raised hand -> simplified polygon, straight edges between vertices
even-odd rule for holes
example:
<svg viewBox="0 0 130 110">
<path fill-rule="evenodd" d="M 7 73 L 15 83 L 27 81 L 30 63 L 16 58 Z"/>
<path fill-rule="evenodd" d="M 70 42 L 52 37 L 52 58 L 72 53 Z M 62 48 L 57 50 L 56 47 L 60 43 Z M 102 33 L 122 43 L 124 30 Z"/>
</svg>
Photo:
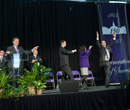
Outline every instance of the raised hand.
<svg viewBox="0 0 130 110">
<path fill-rule="evenodd" d="M 89 46 L 89 50 L 90 49 L 94 46 Z"/>
<path fill-rule="evenodd" d="M 37 50 L 39 46 L 35 46 L 33 49 L 33 50 Z"/>
<path fill-rule="evenodd" d="M 98 31 L 96 32 L 97 38 L 99 38 L 99 34 Z"/>
<path fill-rule="evenodd" d="M 77 52 L 76 48 L 75 50 L 74 48 L 74 52 Z"/>
<path fill-rule="evenodd" d="M 116 32 L 113 33 L 114 38 L 116 38 Z"/>
</svg>

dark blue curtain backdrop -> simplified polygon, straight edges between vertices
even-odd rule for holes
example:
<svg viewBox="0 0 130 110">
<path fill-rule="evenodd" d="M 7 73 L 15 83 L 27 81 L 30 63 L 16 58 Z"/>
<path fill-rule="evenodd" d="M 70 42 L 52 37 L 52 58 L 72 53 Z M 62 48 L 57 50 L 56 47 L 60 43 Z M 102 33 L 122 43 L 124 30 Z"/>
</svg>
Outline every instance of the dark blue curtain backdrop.
<svg viewBox="0 0 130 110">
<path fill-rule="evenodd" d="M 96 38 L 95 33 L 98 29 L 97 8 L 95 3 L 91 3 L 69 2 L 14 2 L 7 0 L 5 2 L 1 2 L 0 5 L 0 49 L 4 49 L 6 51 L 7 46 L 13 45 L 12 44 L 12 38 L 15 37 L 19 37 L 20 39 L 20 46 L 22 46 L 26 50 L 32 49 L 34 46 L 39 45 L 39 54 L 42 58 L 43 60 L 43 64 L 47 67 L 51 67 L 54 74 L 56 74 L 56 72 L 60 70 L 59 63 L 59 55 L 58 50 L 60 46 L 60 40 L 65 39 L 67 42 L 67 49 L 76 49 L 78 50 L 81 45 L 86 45 L 87 49 L 90 45 L 93 45 L 92 52 L 90 56 L 90 66 L 93 73 L 101 71 L 98 67 L 98 58 L 99 54 L 96 45 L 95 37 Z M 70 67 L 74 70 L 79 70 L 79 60 L 78 51 L 77 53 L 70 55 Z M 24 66 L 29 69 L 29 63 L 28 63 Z"/>
<path fill-rule="evenodd" d="M 112 48 L 113 54 L 114 54 L 113 61 L 111 63 L 110 78 L 110 82 L 113 83 L 117 83 L 121 82 L 129 76 L 128 74 L 130 71 L 129 72 L 130 60 L 130 52 L 128 51 L 130 47 L 130 42 L 129 30 L 127 21 L 126 6 L 127 5 L 121 4 L 98 4 L 99 17 L 100 27 L 101 39 L 106 41 L 108 45 L 109 44 L 113 38 L 112 33 L 115 31 L 117 33 L 117 37 L 115 43 Z"/>
</svg>

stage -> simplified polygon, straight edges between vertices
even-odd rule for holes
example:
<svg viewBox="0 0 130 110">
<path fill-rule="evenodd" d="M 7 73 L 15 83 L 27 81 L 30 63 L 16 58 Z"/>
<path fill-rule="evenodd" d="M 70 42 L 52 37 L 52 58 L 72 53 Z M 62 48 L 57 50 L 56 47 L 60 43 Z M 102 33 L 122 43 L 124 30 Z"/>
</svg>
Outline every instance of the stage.
<svg viewBox="0 0 130 110">
<path fill-rule="evenodd" d="M 112 86 L 109 88 L 104 87 L 106 86 L 98 86 L 94 87 L 88 87 L 90 88 L 85 90 L 79 89 L 79 92 L 72 93 L 74 92 L 66 93 L 61 93 L 60 90 L 47 90 L 43 91 L 43 95 L 37 96 L 29 96 L 21 97 L 20 96 L 19 101 L 14 101 L 16 100 L 15 98 L 5 99 L 0 100 L 0 110 L 125 110 L 130 107 L 130 89 L 120 89 L 120 86 Z"/>
<path fill-rule="evenodd" d="M 77 92 L 68 92 L 69 95 L 69 93 L 73 93 L 86 92 L 95 92 L 100 91 L 111 90 L 120 89 L 120 86 L 111 86 L 108 88 L 107 88 L 104 86 L 97 86 L 93 87 L 88 87 L 88 89 L 79 89 L 79 91 Z M 60 90 L 44 90 L 43 93 L 43 95 L 58 94 L 68 94 L 66 93 L 61 93 Z"/>
</svg>

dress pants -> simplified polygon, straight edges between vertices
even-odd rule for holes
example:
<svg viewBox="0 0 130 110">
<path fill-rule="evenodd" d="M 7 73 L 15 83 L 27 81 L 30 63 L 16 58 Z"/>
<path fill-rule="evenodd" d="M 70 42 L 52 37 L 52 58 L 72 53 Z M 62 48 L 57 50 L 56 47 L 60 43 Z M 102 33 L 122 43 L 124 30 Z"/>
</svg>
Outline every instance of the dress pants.
<svg viewBox="0 0 130 110">
<path fill-rule="evenodd" d="M 70 66 L 66 65 L 62 65 L 64 66 L 61 66 L 62 74 L 62 81 L 65 81 L 66 79 L 66 74 L 68 76 L 70 80 L 74 80 L 73 74 L 71 69 Z"/>
<path fill-rule="evenodd" d="M 104 69 L 106 77 L 105 78 L 105 86 L 109 86 L 110 78 L 110 62 L 108 61 L 104 62 L 103 62 L 100 64 Z"/>
<path fill-rule="evenodd" d="M 16 69 L 10 69 L 9 72 L 12 76 L 12 79 L 14 79 L 12 83 L 12 87 L 13 86 L 17 88 L 20 84 L 18 83 L 17 82 L 19 78 L 20 74 L 19 76 L 20 72 L 20 71 L 17 67 Z"/>
</svg>

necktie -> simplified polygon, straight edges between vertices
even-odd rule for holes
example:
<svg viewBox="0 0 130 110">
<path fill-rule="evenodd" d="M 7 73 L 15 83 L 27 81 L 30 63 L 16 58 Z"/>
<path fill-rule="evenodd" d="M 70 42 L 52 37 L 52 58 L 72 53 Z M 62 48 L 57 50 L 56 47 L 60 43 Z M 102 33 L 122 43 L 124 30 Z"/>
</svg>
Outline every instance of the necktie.
<svg viewBox="0 0 130 110">
<path fill-rule="evenodd" d="M 2 64 L 2 57 L 0 59 Z"/>
<path fill-rule="evenodd" d="M 108 50 L 106 47 L 106 51 L 107 59 L 109 59 L 108 53 L 109 55 Z"/>
<path fill-rule="evenodd" d="M 19 51 L 17 46 L 16 49 L 16 53 L 19 54 Z"/>
</svg>

